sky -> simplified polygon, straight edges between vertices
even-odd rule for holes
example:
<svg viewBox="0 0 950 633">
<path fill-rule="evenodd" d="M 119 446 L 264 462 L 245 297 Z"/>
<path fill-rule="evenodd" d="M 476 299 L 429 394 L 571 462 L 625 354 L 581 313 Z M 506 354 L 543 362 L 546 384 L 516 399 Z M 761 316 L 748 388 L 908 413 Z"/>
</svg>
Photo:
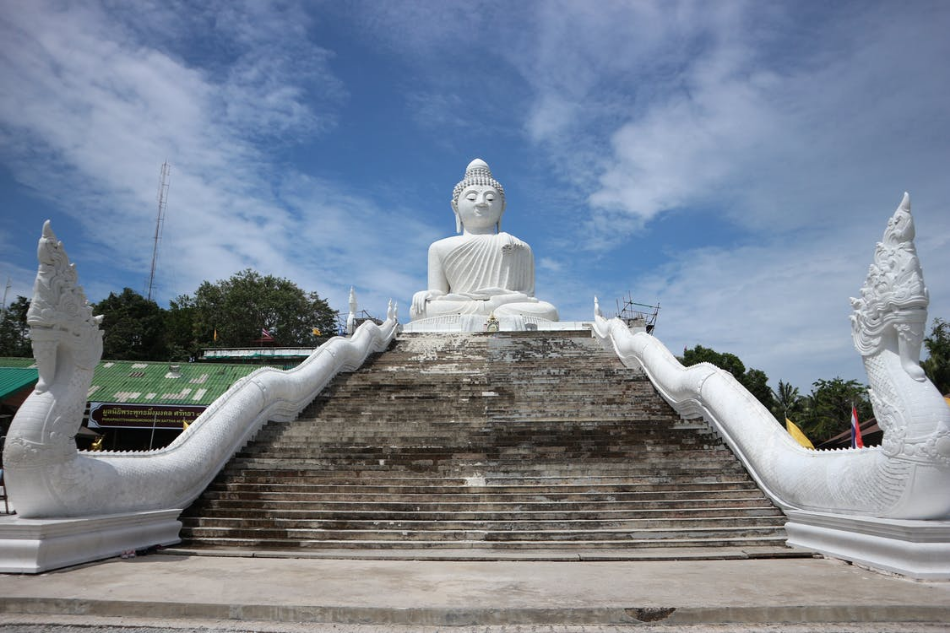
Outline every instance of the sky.
<svg viewBox="0 0 950 633">
<path fill-rule="evenodd" d="M 931 297 L 930 317 L 950 318 L 950 9 L 950 1 L 789 1 L 477 1 L 99 1 L 0 0 L 0 284 L 10 283 L 7 300 L 32 295 L 38 237 L 45 219 L 63 242 L 91 302 L 128 287 L 146 295 L 155 239 L 160 169 L 168 161 L 170 177 L 152 295 L 161 304 L 247 268 L 289 279 L 346 312 L 349 286 L 355 287 L 361 308 L 380 317 L 393 297 L 405 322 L 413 292 L 425 288 L 427 245 L 455 232 L 450 196 L 470 160 L 482 157 L 505 188 L 507 205 L 501 228 L 531 244 L 536 260 L 536 295 L 559 307 L 562 320 L 590 320 L 596 295 L 608 317 L 622 297 L 661 306 L 655 334 L 675 353 L 697 344 L 737 355 L 744 363 L 808 392 L 816 379 L 867 379 L 851 342 L 848 298 L 858 294 L 888 219 L 908 190 L 918 231 L 916 244 Z"/>
</svg>

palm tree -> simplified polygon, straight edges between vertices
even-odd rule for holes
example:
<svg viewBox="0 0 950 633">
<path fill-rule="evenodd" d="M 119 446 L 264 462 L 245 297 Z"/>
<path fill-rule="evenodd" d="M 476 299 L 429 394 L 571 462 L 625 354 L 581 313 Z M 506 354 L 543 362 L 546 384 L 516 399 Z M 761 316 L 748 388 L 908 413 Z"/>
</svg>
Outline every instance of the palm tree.
<svg viewBox="0 0 950 633">
<path fill-rule="evenodd" d="M 773 396 L 776 403 L 772 411 L 773 414 L 784 426 L 785 418 L 789 416 L 791 412 L 800 410 L 802 403 L 802 397 L 797 387 L 794 387 L 790 384 L 780 380 L 778 383 L 778 388 L 772 391 Z"/>
</svg>

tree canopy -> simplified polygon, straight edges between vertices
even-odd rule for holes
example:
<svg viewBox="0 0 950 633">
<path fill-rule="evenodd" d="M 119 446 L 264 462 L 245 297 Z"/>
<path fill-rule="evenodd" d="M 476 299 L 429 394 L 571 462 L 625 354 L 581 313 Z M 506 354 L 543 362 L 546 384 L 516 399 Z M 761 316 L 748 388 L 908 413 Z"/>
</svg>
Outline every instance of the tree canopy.
<svg viewBox="0 0 950 633">
<path fill-rule="evenodd" d="M 942 394 L 950 394 L 950 323 L 940 318 L 935 318 L 930 335 L 923 340 L 929 355 L 921 364 L 927 376 Z"/>
<path fill-rule="evenodd" d="M 101 327 L 103 331 L 103 358 L 123 360 L 169 360 L 167 339 L 165 335 L 166 325 L 166 313 L 156 302 L 147 299 L 130 288 L 125 288 L 120 294 L 110 293 L 108 297 L 93 306 L 94 313 L 104 317 Z"/>
<path fill-rule="evenodd" d="M 336 327 L 336 313 L 314 292 L 307 293 L 288 280 L 270 275 L 263 276 L 249 268 L 225 280 L 213 283 L 203 282 L 192 297 L 182 296 L 176 302 L 179 309 L 193 308 L 193 321 L 199 342 L 213 343 L 217 334 L 217 344 L 227 346 L 249 346 L 260 340 L 264 329 L 281 346 L 314 345 L 317 338 L 313 333 L 314 329 L 329 333 L 334 332 Z"/>
<path fill-rule="evenodd" d="M 261 344 L 264 329 L 275 345 L 284 346 L 316 346 L 324 336 L 336 332 L 336 314 L 316 292 L 306 292 L 287 279 L 266 275 L 247 269 L 225 280 L 202 283 L 193 295 L 183 295 L 170 302 L 167 311 L 128 287 L 119 294 L 113 293 L 94 306 L 94 313 L 103 315 L 104 347 L 103 358 L 120 360 L 187 360 L 199 357 L 202 348 L 215 346 L 247 347 Z M 314 330 L 321 332 L 321 336 L 314 335 Z M 30 352 L 27 342 L 26 355 Z"/>
<path fill-rule="evenodd" d="M 0 318 L 0 356 L 15 357 L 30 357 L 32 353 L 31 342 L 29 335 L 29 328 L 26 320 L 30 302 L 26 297 L 18 296 L 3 312 Z"/>
<path fill-rule="evenodd" d="M 802 400 L 799 414 L 793 420 L 815 445 L 848 430 L 851 418 L 852 405 L 856 407 L 859 421 L 863 422 L 873 417 L 873 412 L 869 399 L 866 386 L 855 380 L 846 381 L 839 377 L 830 380 L 820 379 L 814 383 L 811 393 Z"/>
</svg>

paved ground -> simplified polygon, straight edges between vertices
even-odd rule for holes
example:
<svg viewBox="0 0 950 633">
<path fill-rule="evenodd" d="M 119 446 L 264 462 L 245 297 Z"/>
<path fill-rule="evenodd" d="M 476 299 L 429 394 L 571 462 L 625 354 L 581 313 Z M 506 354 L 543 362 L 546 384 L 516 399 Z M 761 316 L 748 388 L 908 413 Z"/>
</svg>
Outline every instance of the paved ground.
<svg viewBox="0 0 950 633">
<path fill-rule="evenodd" d="M 516 633 L 540 631 L 617 632 L 635 625 L 637 630 L 782 631 L 950 631 L 950 582 L 918 582 L 872 572 L 837 561 L 814 559 L 560 562 L 542 561 L 407 561 L 205 557 L 161 554 L 128 560 L 116 559 L 38 575 L 0 575 L 0 631 L 92 631 L 112 629 L 151 631 L 173 628 L 204 631 L 301 630 L 365 633 L 451 630 Z"/>
</svg>

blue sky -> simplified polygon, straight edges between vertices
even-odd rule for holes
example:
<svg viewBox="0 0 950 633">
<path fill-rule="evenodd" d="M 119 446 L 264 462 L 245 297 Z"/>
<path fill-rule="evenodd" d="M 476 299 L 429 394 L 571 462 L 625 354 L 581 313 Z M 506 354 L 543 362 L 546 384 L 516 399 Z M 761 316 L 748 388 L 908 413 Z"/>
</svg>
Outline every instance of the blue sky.
<svg viewBox="0 0 950 633">
<path fill-rule="evenodd" d="M 0 276 L 11 281 L 10 297 L 30 294 L 36 268 L 35 243 L 47 217 L 67 249 L 92 302 L 126 286 L 145 293 L 151 259 L 160 166 L 165 159 L 173 166 L 155 289 L 160 304 L 247 267 L 289 278 L 345 311 L 348 287 L 355 285 L 362 307 L 382 316 L 388 297 L 398 300 L 405 320 L 412 293 L 425 287 L 427 245 L 455 231 L 449 196 L 471 158 L 484 158 L 508 193 L 503 229 L 532 244 L 537 263 L 537 296 L 558 305 L 563 319 L 589 319 L 595 294 L 606 308 L 623 296 L 662 305 L 656 335 L 675 352 L 699 344 L 736 354 L 747 364 L 809 392 L 811 381 L 838 376 L 866 380 L 850 339 L 848 296 L 857 295 L 887 220 L 907 189 L 918 228 L 917 246 L 931 294 L 931 316 L 950 316 L 950 37 L 950 2 L 930 2 L 585 2 L 376 2 L 64 2 L 0 0 Z"/>
</svg>

